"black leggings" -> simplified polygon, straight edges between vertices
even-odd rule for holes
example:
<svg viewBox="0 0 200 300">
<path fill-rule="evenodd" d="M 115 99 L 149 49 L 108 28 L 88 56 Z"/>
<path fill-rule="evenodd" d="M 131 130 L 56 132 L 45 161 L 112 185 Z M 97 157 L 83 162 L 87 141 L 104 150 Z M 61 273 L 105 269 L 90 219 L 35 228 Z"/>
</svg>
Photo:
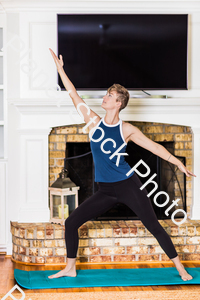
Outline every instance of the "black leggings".
<svg viewBox="0 0 200 300">
<path fill-rule="evenodd" d="M 145 226 L 157 240 L 161 247 L 163 249 L 170 259 L 174 258 L 178 255 L 172 242 L 169 236 L 162 226 L 159 223 L 155 213 L 150 199 L 147 195 L 146 189 L 140 190 L 142 184 L 135 171 L 132 176 L 122 181 L 110 183 L 99 183 L 99 190 L 79 205 L 69 216 L 65 221 L 65 239 L 68 258 L 76 258 L 77 254 L 79 237 L 78 234 L 78 229 L 82 224 L 91 219 L 104 213 L 114 206 L 117 203 L 123 203 L 133 210 Z"/>
</svg>

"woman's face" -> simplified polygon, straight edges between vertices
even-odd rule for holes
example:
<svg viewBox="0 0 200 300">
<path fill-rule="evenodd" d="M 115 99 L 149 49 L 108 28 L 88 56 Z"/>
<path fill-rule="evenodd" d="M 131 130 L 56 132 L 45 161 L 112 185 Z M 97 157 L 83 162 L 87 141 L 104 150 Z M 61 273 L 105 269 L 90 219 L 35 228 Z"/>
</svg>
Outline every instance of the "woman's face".
<svg viewBox="0 0 200 300">
<path fill-rule="evenodd" d="M 101 106 L 106 110 L 111 110 L 117 108 L 119 108 L 121 104 L 118 100 L 117 102 L 116 100 L 118 96 L 117 92 L 115 91 L 109 91 L 111 92 L 107 92 L 107 94 L 103 97 L 103 101 Z"/>
</svg>

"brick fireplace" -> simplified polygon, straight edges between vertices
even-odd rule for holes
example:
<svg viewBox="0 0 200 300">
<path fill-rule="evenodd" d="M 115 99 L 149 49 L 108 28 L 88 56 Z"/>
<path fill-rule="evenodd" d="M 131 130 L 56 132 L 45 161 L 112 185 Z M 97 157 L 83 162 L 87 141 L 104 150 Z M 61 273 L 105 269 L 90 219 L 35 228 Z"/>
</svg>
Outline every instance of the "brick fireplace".
<svg viewBox="0 0 200 300">
<path fill-rule="evenodd" d="M 10 251 L 14 260 L 26 263 L 64 263 L 66 259 L 66 252 L 64 240 L 64 227 L 60 225 L 50 224 L 48 187 L 55 181 L 63 166 L 65 156 L 66 144 L 80 142 L 80 143 L 89 142 L 89 135 L 83 133 L 83 120 L 79 119 L 70 99 L 59 101 L 54 100 L 50 101 L 31 101 L 15 102 L 11 107 L 14 115 L 19 122 L 12 126 L 12 133 L 15 143 L 19 160 L 11 159 L 10 166 L 14 179 L 14 188 L 8 192 L 15 200 L 12 205 L 13 217 L 10 217 L 12 238 L 10 242 Z M 137 127 L 148 137 L 157 142 L 174 142 L 174 154 L 186 157 L 186 167 L 191 170 L 198 176 L 200 168 L 199 152 L 200 148 L 200 131 L 197 125 L 199 121 L 198 116 L 199 102 L 193 99 L 189 102 L 184 99 L 135 99 L 131 98 L 128 106 L 120 116 L 125 122 L 130 122 Z M 81 262 L 100 262 L 160 260 L 169 260 L 154 238 L 143 225 L 140 220 L 133 220 L 125 221 L 121 220 L 111 221 L 88 221 L 79 228 L 80 243 L 77 259 Z M 186 199 L 188 220 L 181 226 L 177 226 L 170 220 L 158 220 L 173 239 L 175 246 L 183 260 L 198 260 L 200 251 L 198 246 L 200 237 L 198 217 L 200 209 L 199 204 L 200 189 L 196 178 L 186 177 Z M 104 114 L 101 107 L 101 99 L 86 99 L 86 104 L 93 110 L 102 117 Z M 72 118 L 73 113 L 78 122 Z"/>
<path fill-rule="evenodd" d="M 130 121 L 128 122 L 140 129 L 146 136 L 157 143 L 162 142 L 174 142 L 174 149 L 170 149 L 174 155 L 176 155 L 185 157 L 185 163 L 186 167 L 190 170 L 192 169 L 192 132 L 190 126 L 182 126 L 151 122 L 138 122 Z M 78 124 L 65 126 L 53 128 L 49 136 L 49 186 L 56 180 L 64 165 L 64 160 L 66 153 L 66 144 L 73 142 L 90 142 L 88 131 L 88 129 L 86 134 L 83 133 L 82 129 L 85 124 Z M 186 207 L 187 215 L 190 216 L 191 207 L 192 203 L 192 177 L 186 177 Z M 181 196 L 178 188 L 178 184 L 179 183 L 175 182 L 175 193 L 176 199 Z"/>
<path fill-rule="evenodd" d="M 140 220 L 128 220 L 92 221 L 90 220 L 79 227 L 79 248 L 77 256 L 77 262 L 99 262 L 142 261 L 167 261 L 169 259 L 150 232 L 144 226 Z M 13 260 L 28 263 L 66 263 L 66 252 L 64 236 L 64 226 L 47 223 L 26 224 L 11 223 L 11 231 L 13 235 Z M 170 124 L 166 124 L 151 122 L 137 122 L 131 121 L 130 123 L 137 127 L 149 138 L 157 142 L 174 142 L 174 154 L 186 157 L 186 167 L 191 170 L 192 168 L 192 132 L 190 126 L 181 126 Z M 82 129 L 85 124 L 72 125 L 57 127 L 53 128 L 49 135 L 49 185 L 51 185 L 57 178 L 63 167 L 66 153 L 66 144 L 72 142 L 89 142 L 89 138 L 88 129 L 85 135 Z M 195 260 L 200 258 L 200 250 L 193 235 L 199 231 L 198 222 L 194 223 L 190 220 L 178 228 L 172 221 L 166 218 L 166 220 L 159 220 L 160 223 L 171 237 L 179 254 L 181 260 Z M 186 181 L 187 216 L 190 217 L 192 201 L 192 178 L 187 176 Z M 175 191 L 177 197 L 180 196 L 177 188 Z"/>
</svg>

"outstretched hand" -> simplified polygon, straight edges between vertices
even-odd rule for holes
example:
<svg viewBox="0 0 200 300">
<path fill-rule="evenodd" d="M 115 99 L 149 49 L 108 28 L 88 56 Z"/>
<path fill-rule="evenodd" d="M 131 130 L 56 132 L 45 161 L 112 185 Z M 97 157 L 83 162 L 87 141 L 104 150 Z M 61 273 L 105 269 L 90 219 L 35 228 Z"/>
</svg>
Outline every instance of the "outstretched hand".
<svg viewBox="0 0 200 300">
<path fill-rule="evenodd" d="M 178 165 L 179 170 L 185 173 L 186 175 L 186 176 L 190 177 L 191 175 L 196 177 L 196 175 L 195 175 L 184 166 L 184 164 L 179 164 L 181 165 Z"/>
<path fill-rule="evenodd" d="M 60 59 L 59 59 L 53 51 L 53 50 L 49 48 L 50 51 L 54 60 L 58 71 L 63 68 L 64 63 L 63 60 L 62 55 L 59 55 Z"/>
</svg>

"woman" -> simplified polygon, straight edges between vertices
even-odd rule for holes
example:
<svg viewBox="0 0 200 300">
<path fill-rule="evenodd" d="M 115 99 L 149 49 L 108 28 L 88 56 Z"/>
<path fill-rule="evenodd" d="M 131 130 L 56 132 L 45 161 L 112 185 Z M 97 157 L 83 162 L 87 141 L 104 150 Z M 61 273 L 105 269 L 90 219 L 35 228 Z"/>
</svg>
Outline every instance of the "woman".
<svg viewBox="0 0 200 300">
<path fill-rule="evenodd" d="M 175 165 L 188 176 L 196 176 L 191 172 L 176 158 L 172 155 L 161 145 L 149 139 L 136 127 L 128 123 L 122 121 L 119 117 L 119 112 L 128 105 L 129 93 L 122 85 L 115 84 L 108 89 L 107 93 L 103 98 L 102 106 L 106 111 L 105 117 L 101 119 L 94 111 L 90 110 L 89 115 L 84 101 L 78 94 L 74 86 L 65 73 L 63 67 L 64 63 L 61 54 L 59 59 L 50 48 L 51 53 L 64 86 L 69 93 L 72 100 L 77 110 L 79 109 L 84 117 L 85 123 L 89 125 L 89 130 L 94 133 L 91 136 L 91 148 L 95 165 L 95 181 L 98 182 L 99 190 L 93 195 L 80 204 L 70 215 L 65 221 L 65 238 L 67 253 L 67 265 L 64 269 L 53 275 L 48 278 L 56 278 L 64 276 L 76 277 L 76 258 L 78 246 L 78 228 L 87 221 L 95 217 L 104 213 L 117 203 L 124 203 L 134 211 L 147 229 L 151 232 L 158 241 L 163 250 L 174 263 L 181 277 L 184 281 L 193 279 L 191 275 L 187 273 L 179 258 L 174 246 L 169 236 L 158 221 L 150 200 L 147 195 L 146 189 L 139 190 L 142 184 L 135 172 L 127 175 L 131 168 L 124 159 L 126 145 L 130 140 Z M 103 134 L 105 138 L 103 143 L 101 138 Z M 120 148 L 120 151 L 116 150 Z"/>
</svg>

